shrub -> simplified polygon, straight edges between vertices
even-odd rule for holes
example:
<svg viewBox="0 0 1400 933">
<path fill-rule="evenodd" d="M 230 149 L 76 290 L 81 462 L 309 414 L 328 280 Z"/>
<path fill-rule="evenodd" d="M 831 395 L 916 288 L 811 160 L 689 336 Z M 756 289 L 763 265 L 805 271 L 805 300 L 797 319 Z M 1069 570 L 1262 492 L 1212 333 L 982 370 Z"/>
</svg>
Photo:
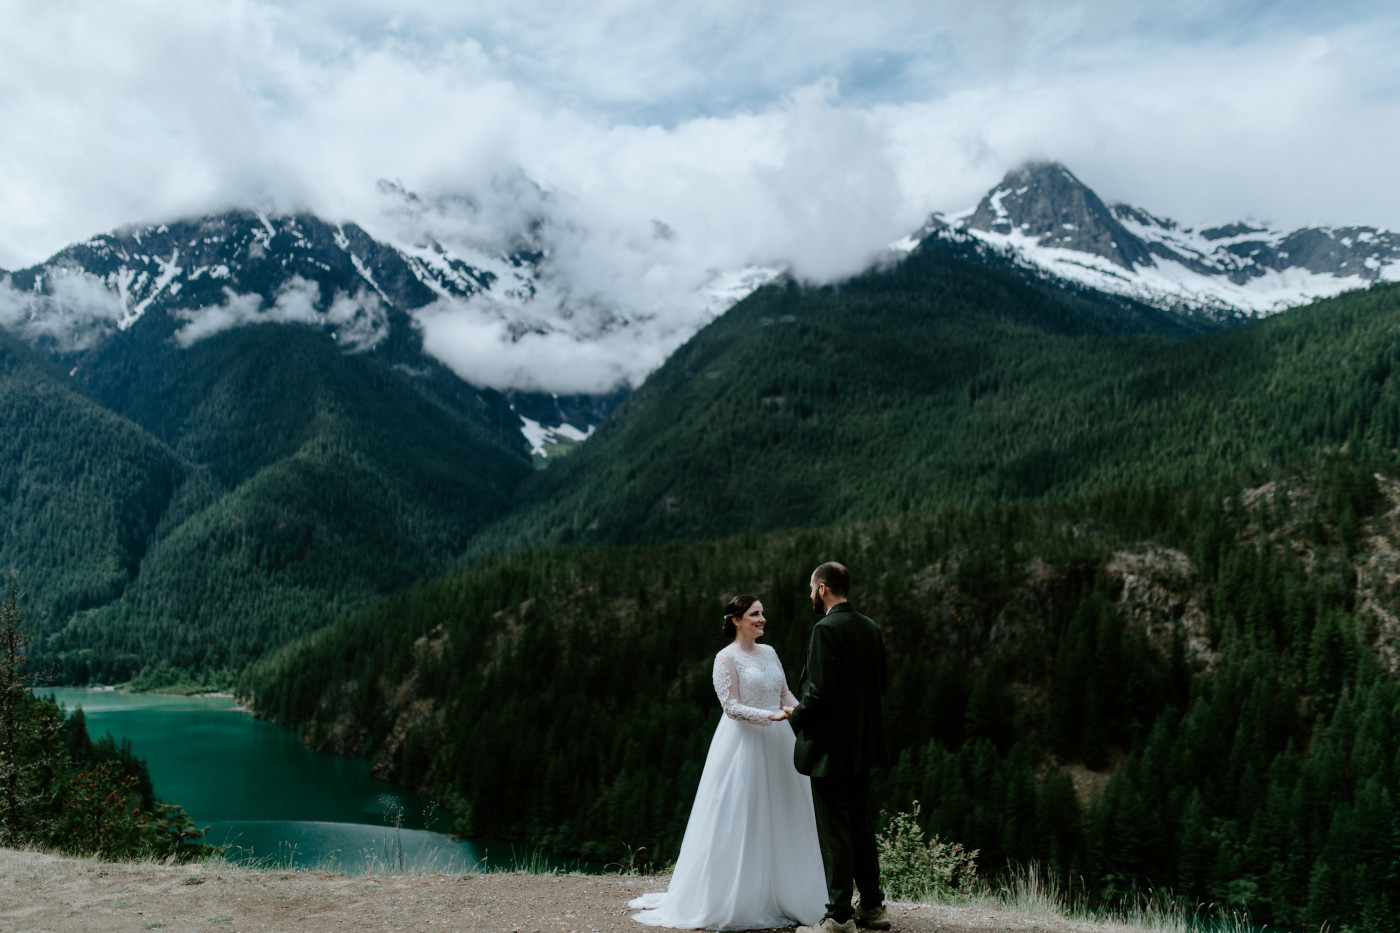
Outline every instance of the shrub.
<svg viewBox="0 0 1400 933">
<path fill-rule="evenodd" d="M 881 881 L 888 897 L 899 900 L 920 901 L 947 899 L 960 892 L 969 892 L 976 879 L 976 861 L 979 850 L 966 851 L 960 843 L 945 842 L 936 835 L 927 840 L 917 820 L 920 808 L 918 801 L 914 801 L 912 812 L 898 812 L 891 817 L 884 832 L 876 834 L 881 871 Z"/>
</svg>

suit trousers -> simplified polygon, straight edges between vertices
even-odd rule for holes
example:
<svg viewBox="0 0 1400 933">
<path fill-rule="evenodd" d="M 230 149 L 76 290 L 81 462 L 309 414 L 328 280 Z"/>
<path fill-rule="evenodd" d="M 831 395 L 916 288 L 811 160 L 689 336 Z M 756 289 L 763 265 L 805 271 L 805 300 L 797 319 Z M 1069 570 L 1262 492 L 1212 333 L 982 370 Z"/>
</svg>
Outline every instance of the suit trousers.
<svg viewBox="0 0 1400 933">
<path fill-rule="evenodd" d="M 860 902 L 867 909 L 876 909 L 884 905 L 884 894 L 880 887 L 878 854 L 873 825 L 869 809 L 869 770 L 863 770 L 852 775 L 837 777 L 811 777 L 817 831 L 821 847 L 829 900 L 826 915 L 843 924 L 854 917 L 852 900 L 856 889 L 860 891 Z"/>
</svg>

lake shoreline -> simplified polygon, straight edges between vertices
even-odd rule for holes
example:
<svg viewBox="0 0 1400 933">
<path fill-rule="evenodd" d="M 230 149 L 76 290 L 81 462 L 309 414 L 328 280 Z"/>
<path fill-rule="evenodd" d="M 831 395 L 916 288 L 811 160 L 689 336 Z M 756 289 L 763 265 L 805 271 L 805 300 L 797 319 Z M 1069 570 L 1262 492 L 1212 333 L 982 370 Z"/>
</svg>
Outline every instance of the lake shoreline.
<svg viewBox="0 0 1400 933">
<path fill-rule="evenodd" d="M 307 747 L 294 730 L 263 720 L 229 696 L 197 696 L 73 687 L 45 690 L 71 712 L 82 707 L 89 735 L 111 734 L 118 743 L 129 742 L 132 754 L 145 761 L 158 797 L 183 807 L 196 825 L 214 830 L 202 841 L 229 848 L 230 857 L 357 871 L 371 865 L 408 862 L 430 866 L 469 865 L 485 857 L 475 841 L 455 836 L 451 820 L 433 801 L 404 787 L 375 778 L 364 758 L 323 754 Z"/>
<path fill-rule="evenodd" d="M 84 690 L 103 693 L 117 693 L 125 695 L 180 696 L 196 698 L 238 699 L 237 695 L 228 691 L 207 689 L 202 687 L 184 688 L 177 686 L 166 688 L 144 689 L 132 689 L 129 683 L 105 685 L 52 685 L 34 688 L 35 694 L 41 694 L 46 690 Z"/>
</svg>

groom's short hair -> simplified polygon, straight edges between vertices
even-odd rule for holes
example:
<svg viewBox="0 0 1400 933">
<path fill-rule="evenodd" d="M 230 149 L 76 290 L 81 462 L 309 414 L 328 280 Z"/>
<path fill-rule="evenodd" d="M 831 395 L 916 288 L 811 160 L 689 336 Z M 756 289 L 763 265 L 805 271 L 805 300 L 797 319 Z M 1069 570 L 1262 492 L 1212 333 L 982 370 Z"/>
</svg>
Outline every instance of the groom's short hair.
<svg viewBox="0 0 1400 933">
<path fill-rule="evenodd" d="M 824 584 L 831 593 L 837 596 L 844 597 L 849 595 L 851 578 L 848 569 L 838 562 L 830 561 L 824 563 L 817 567 L 813 574 L 814 581 L 819 584 Z"/>
</svg>

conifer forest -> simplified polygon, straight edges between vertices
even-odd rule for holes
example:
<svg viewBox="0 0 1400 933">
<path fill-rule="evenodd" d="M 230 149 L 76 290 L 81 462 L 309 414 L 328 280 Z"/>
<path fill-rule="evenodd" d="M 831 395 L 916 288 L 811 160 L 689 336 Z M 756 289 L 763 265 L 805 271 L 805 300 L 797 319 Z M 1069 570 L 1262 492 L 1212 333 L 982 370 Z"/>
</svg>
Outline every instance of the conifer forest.
<svg viewBox="0 0 1400 933">
<path fill-rule="evenodd" d="M 123 683 L 138 689 L 229 689 L 319 751 L 368 758 L 377 774 L 436 799 L 462 836 L 515 841 L 560 857 L 664 867 L 675 858 L 719 710 L 710 676 L 725 600 L 741 592 L 762 598 L 772 643 L 796 685 L 810 628 L 808 574 L 829 558 L 852 568 L 854 606 L 882 624 L 890 656 L 885 715 L 895 764 L 877 775 L 874 796 L 885 815 L 917 810 L 924 830 L 977 851 L 984 875 L 1035 867 L 1063 889 L 1107 905 L 1148 891 L 1298 930 L 1400 931 L 1400 286 L 1380 285 L 1231 327 L 1046 279 L 1009 264 L 931 247 L 837 285 L 769 284 L 720 316 L 674 353 L 574 451 L 535 471 L 500 395 L 449 390 L 336 348 L 324 333 L 291 325 L 253 324 L 179 351 L 155 318 L 134 328 L 133 345 L 70 380 L 54 357 L 0 334 L 0 566 L 20 574 L 5 625 L 33 642 L 6 655 L 0 812 L 5 836 L 71 849 L 182 851 L 195 837 L 177 807 L 145 817 L 157 798 L 135 750 L 89 736 L 28 686 L 20 655 L 64 684 Z M 122 798 L 121 842 L 77 836 L 71 814 Z"/>
</svg>

